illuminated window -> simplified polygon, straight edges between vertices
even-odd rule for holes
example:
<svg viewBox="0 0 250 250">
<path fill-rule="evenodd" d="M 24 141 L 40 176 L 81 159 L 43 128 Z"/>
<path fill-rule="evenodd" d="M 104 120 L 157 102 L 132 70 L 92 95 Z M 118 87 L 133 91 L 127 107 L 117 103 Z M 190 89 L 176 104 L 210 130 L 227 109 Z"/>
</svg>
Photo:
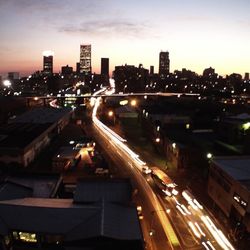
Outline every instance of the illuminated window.
<svg viewBox="0 0 250 250">
<path fill-rule="evenodd" d="M 36 234 L 32 233 L 22 232 L 18 232 L 14 231 L 13 234 L 13 238 L 16 240 L 20 240 L 24 242 L 37 242 L 37 239 Z"/>
<path fill-rule="evenodd" d="M 236 193 L 234 193 L 233 199 L 238 203 L 240 203 L 238 204 L 244 208 L 246 208 L 248 204 L 247 203 L 245 200 L 240 197 L 241 196 Z"/>
</svg>

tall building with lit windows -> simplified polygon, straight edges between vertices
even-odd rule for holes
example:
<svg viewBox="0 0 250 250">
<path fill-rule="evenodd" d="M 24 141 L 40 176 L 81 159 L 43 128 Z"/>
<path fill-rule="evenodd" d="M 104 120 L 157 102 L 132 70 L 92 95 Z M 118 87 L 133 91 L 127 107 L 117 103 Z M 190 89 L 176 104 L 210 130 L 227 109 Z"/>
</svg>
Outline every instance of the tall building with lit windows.
<svg viewBox="0 0 250 250">
<path fill-rule="evenodd" d="M 165 77 L 169 74 L 170 61 L 169 56 L 169 52 L 163 52 L 161 51 L 159 55 L 159 73 L 160 77 L 164 78 Z"/>
<path fill-rule="evenodd" d="M 54 52 L 50 51 L 44 51 L 43 54 L 43 73 L 49 75 L 49 74 L 53 74 L 53 58 Z"/>
<path fill-rule="evenodd" d="M 86 75 L 91 74 L 91 45 L 81 44 L 80 47 L 80 73 L 82 73 Z"/>
</svg>

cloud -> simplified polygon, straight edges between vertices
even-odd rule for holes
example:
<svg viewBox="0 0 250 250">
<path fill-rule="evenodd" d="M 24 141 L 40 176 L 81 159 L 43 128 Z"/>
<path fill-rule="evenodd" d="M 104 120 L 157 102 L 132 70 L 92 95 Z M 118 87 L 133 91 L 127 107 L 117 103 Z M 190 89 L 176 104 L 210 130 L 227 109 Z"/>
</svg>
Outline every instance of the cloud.
<svg viewBox="0 0 250 250">
<path fill-rule="evenodd" d="M 43 11 L 51 9 L 56 7 L 57 6 L 58 8 L 56 1 L 46 0 L 41 1 L 37 0 L 0 0 L 0 7 L 13 8 L 20 9 L 25 12 L 32 10 L 39 10 Z"/>
<path fill-rule="evenodd" d="M 119 19 L 121 20 L 116 20 L 112 19 L 110 20 L 106 19 L 108 20 L 101 20 L 85 21 L 78 25 L 68 25 L 60 27 L 58 28 L 59 32 L 63 32 L 69 34 L 100 35 L 124 35 L 132 37 L 137 36 L 145 36 L 148 31 L 149 31 L 149 27 L 147 24 L 143 23 L 134 22 L 129 20 L 125 20 Z"/>
</svg>

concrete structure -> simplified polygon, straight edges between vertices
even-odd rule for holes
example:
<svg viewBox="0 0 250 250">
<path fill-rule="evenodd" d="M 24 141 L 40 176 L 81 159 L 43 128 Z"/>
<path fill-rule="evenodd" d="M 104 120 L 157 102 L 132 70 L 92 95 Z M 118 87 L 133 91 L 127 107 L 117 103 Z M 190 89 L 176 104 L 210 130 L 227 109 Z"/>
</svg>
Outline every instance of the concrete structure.
<svg viewBox="0 0 250 250">
<path fill-rule="evenodd" d="M 0 162 L 7 164 L 14 164 L 21 165 L 27 167 L 35 158 L 41 150 L 47 146 L 50 142 L 51 138 L 61 132 L 61 131 L 68 123 L 70 119 L 73 111 L 69 109 L 37 108 L 23 114 L 16 118 L 11 121 L 11 123 L 0 126 Z"/>
<path fill-rule="evenodd" d="M 79 74 L 80 74 L 80 62 L 77 62 L 76 65 L 76 73 Z"/>
<path fill-rule="evenodd" d="M 154 66 L 150 66 L 150 75 L 153 75 L 154 73 Z"/>
<path fill-rule="evenodd" d="M 161 51 L 159 55 L 159 74 L 161 78 L 164 78 L 169 74 L 170 66 L 169 52 L 165 52 Z"/>
<path fill-rule="evenodd" d="M 211 67 L 204 69 L 203 73 L 203 77 L 210 78 L 214 77 L 215 75 L 215 69 Z"/>
<path fill-rule="evenodd" d="M 80 73 L 84 74 L 86 75 L 91 74 L 92 70 L 91 65 L 91 45 L 82 44 L 81 46 L 80 44 Z"/>
<path fill-rule="evenodd" d="M 107 76 L 109 76 L 109 58 L 101 58 L 101 74 Z"/>
<path fill-rule="evenodd" d="M 73 67 L 71 67 L 67 65 L 66 66 L 62 66 L 61 69 L 62 76 L 63 75 L 68 75 L 73 73 Z"/>
<path fill-rule="evenodd" d="M 231 219 L 235 224 L 239 223 L 243 224 L 248 232 L 250 232 L 250 168 L 249 170 L 250 162 L 250 156 L 238 156 L 236 157 L 217 157 L 212 159 L 210 167 L 208 183 L 208 194 L 219 208 L 223 211 L 225 215 Z"/>
<path fill-rule="evenodd" d="M 14 81 L 19 80 L 20 79 L 20 75 L 19 72 L 8 72 L 8 79 L 13 82 Z"/>
<path fill-rule="evenodd" d="M 115 71 L 113 72 L 115 83 L 116 91 L 118 92 L 122 92 L 126 93 L 131 92 L 141 92 L 145 91 L 145 87 L 148 79 L 149 72 L 148 70 L 143 68 L 141 64 L 140 63 L 139 67 L 135 67 L 134 65 L 129 65 L 125 64 L 124 66 L 117 66 L 115 67 Z"/>
<path fill-rule="evenodd" d="M 44 51 L 43 54 L 43 73 L 47 75 L 52 74 L 53 74 L 53 57 L 54 53 L 51 51 Z"/>
</svg>

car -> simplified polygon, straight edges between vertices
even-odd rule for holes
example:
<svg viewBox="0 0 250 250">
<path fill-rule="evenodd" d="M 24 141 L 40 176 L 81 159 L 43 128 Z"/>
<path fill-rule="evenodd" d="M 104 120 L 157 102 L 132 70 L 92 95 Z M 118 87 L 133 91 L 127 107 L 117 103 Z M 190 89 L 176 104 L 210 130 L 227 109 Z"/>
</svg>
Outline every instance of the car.
<svg viewBox="0 0 250 250">
<path fill-rule="evenodd" d="M 142 206 L 138 205 L 137 208 L 137 212 L 139 220 L 142 220 L 143 219 Z"/>
<path fill-rule="evenodd" d="M 147 166 L 143 166 L 142 168 L 142 172 L 145 174 L 149 174 L 153 171 Z"/>
<path fill-rule="evenodd" d="M 109 174 L 109 170 L 107 169 L 100 168 L 96 168 L 95 173 L 95 174 L 100 175 L 104 175 Z"/>
</svg>

